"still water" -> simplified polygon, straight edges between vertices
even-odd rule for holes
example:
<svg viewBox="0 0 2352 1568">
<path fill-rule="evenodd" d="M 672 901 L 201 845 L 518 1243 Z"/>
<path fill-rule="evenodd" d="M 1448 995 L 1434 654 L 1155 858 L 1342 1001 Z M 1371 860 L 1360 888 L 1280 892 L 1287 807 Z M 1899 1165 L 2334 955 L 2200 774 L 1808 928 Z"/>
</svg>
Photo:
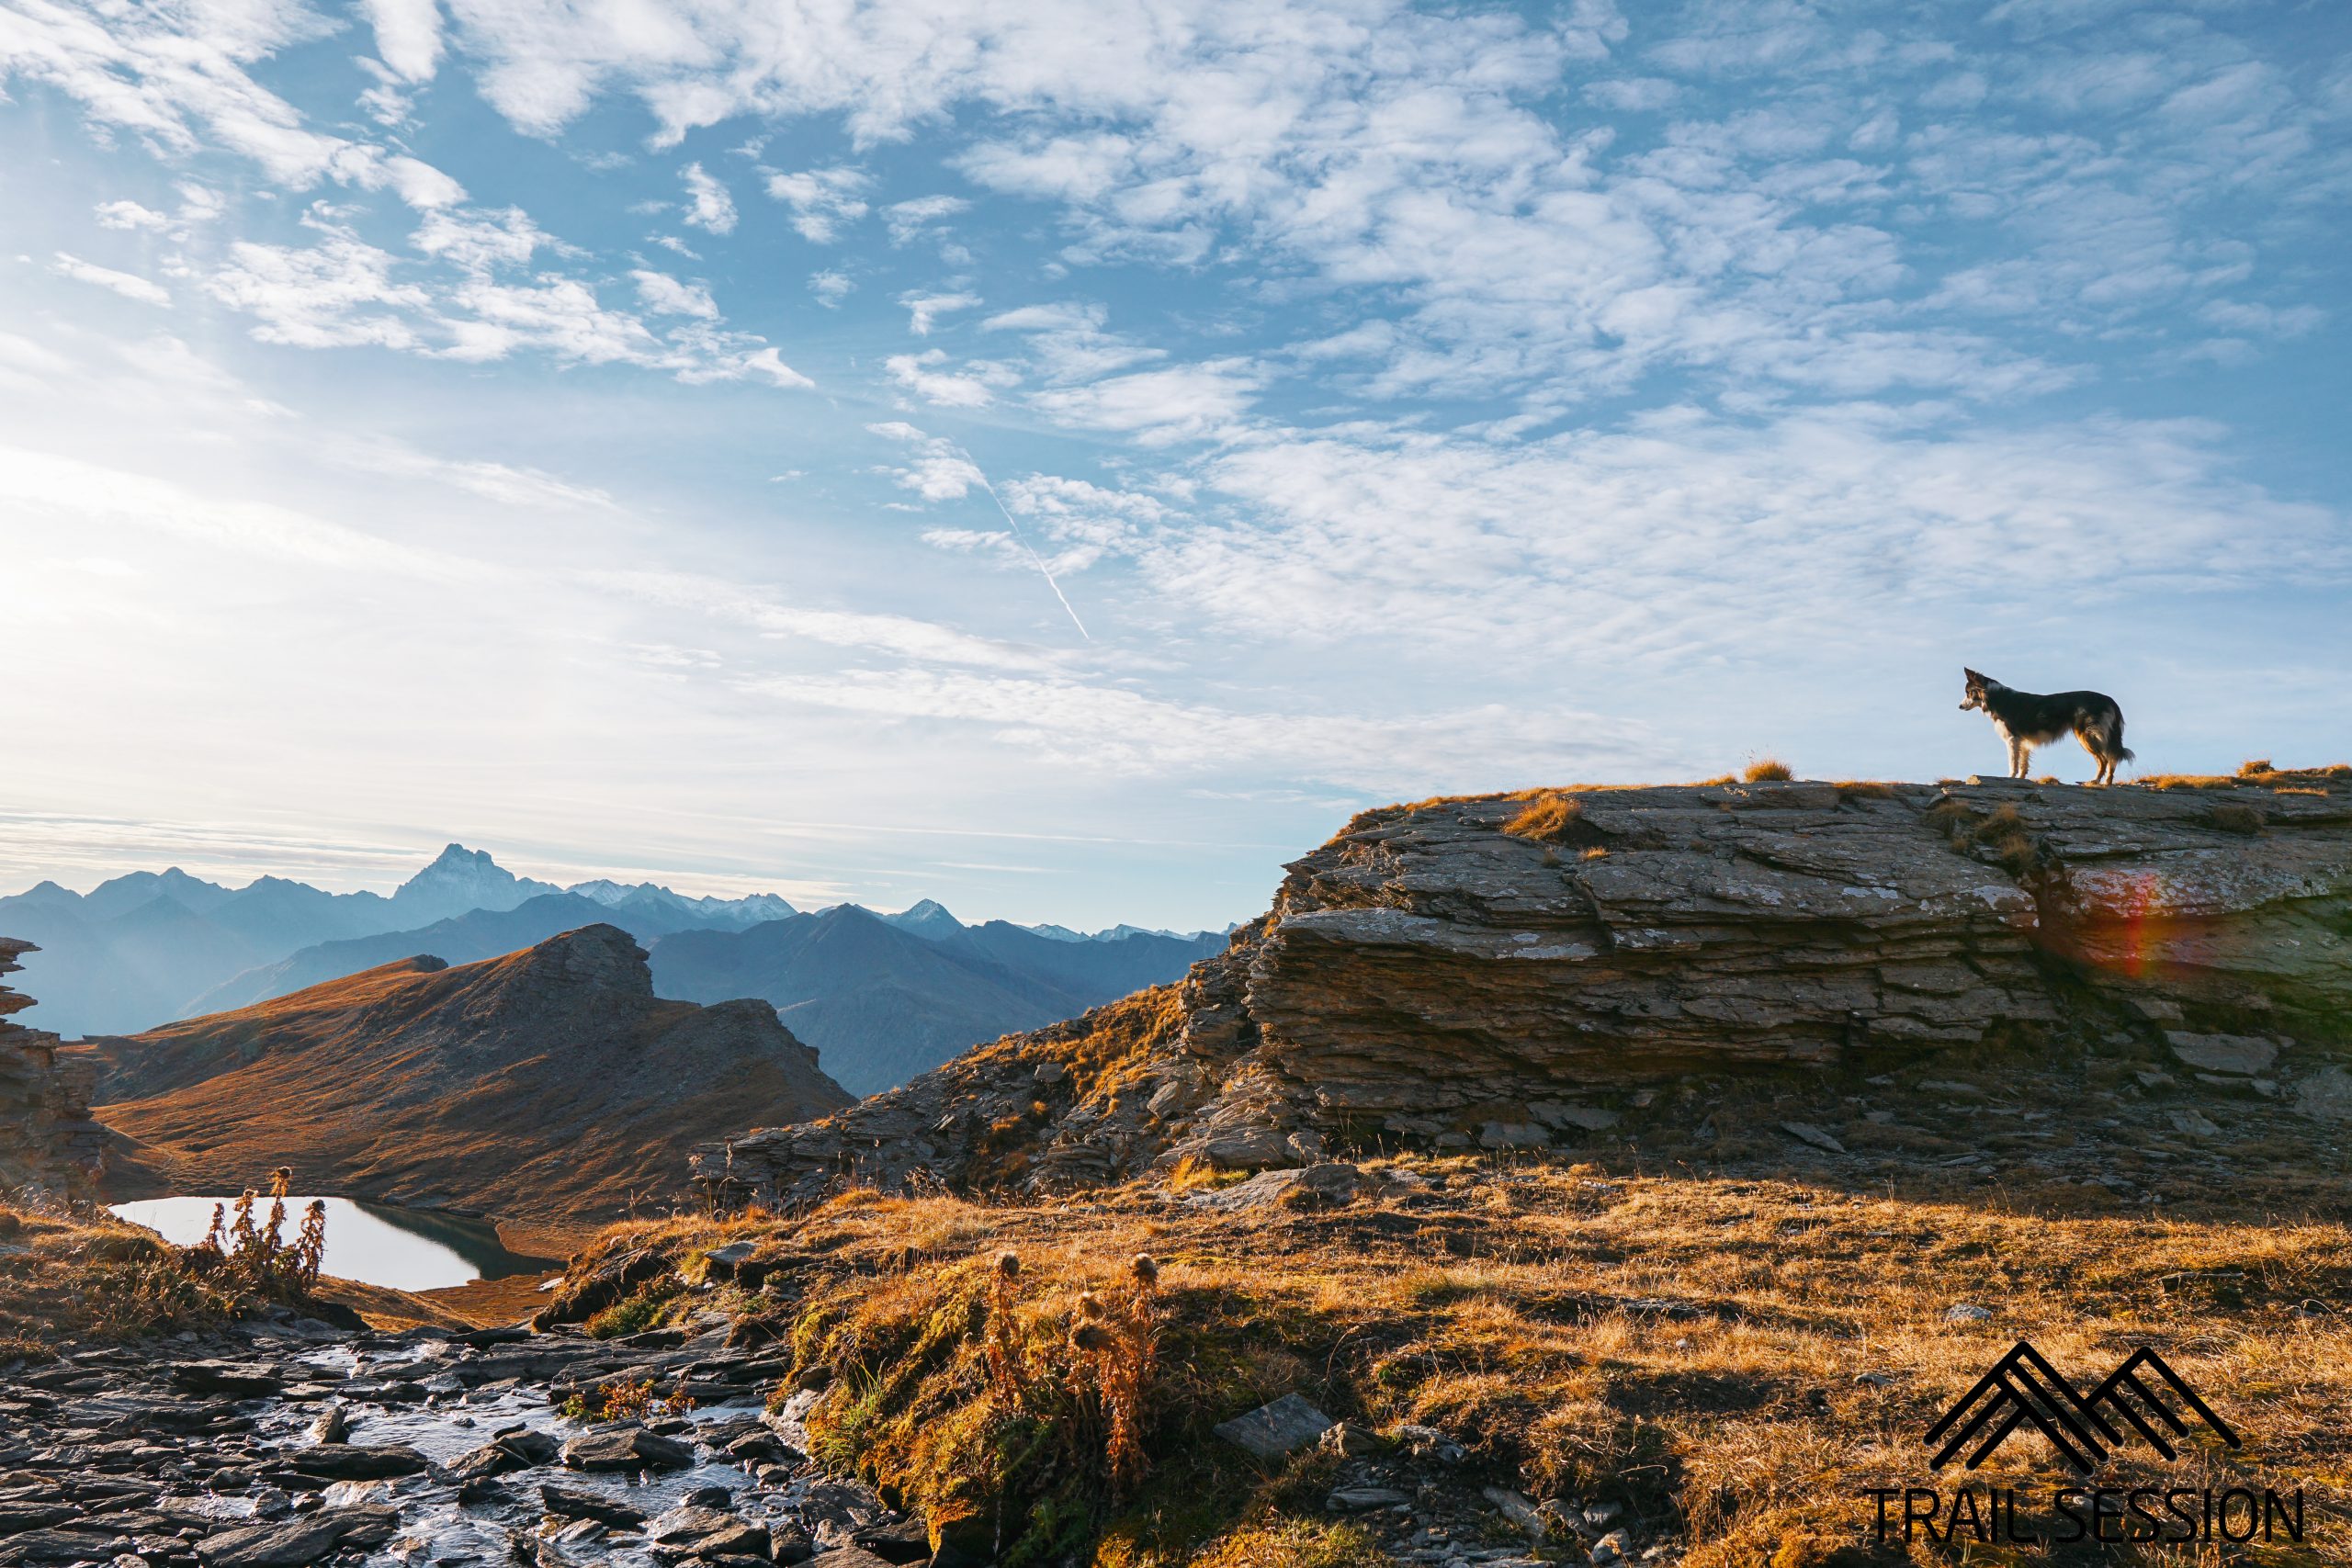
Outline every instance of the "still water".
<svg viewBox="0 0 2352 1568">
<path fill-rule="evenodd" d="M 324 1273 L 361 1282 L 409 1291 L 435 1289 L 551 1268 L 551 1261 L 508 1252 L 489 1223 L 427 1211 L 328 1197 Z M 157 1231 L 175 1246 L 192 1246 L 206 1235 L 216 1202 L 230 1204 L 233 1222 L 233 1198 L 178 1196 L 111 1204 L 113 1214 Z M 283 1237 L 290 1245 L 311 1198 L 289 1196 Z M 267 1218 L 268 1199 L 256 1202 L 256 1224 Z"/>
</svg>

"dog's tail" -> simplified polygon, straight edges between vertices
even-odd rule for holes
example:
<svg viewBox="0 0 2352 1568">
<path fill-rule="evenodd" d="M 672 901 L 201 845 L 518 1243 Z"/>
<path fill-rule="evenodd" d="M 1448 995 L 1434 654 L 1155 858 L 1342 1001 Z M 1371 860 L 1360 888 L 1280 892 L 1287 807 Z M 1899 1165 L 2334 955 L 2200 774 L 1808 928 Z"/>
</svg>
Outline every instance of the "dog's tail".
<svg viewBox="0 0 2352 1568">
<path fill-rule="evenodd" d="M 2124 721 L 2119 710 L 2115 716 L 2111 739 L 2118 762 L 2132 762 L 2136 760 L 2134 752 L 2122 745 L 2124 734 Z"/>
</svg>

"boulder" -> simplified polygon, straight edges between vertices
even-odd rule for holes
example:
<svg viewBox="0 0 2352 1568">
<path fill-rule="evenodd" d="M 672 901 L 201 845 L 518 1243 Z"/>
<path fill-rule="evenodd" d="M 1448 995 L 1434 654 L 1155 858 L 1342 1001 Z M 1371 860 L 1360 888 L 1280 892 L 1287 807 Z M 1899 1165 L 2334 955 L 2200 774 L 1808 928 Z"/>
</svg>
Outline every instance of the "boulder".
<svg viewBox="0 0 2352 1568">
<path fill-rule="evenodd" d="M 213 1359 L 175 1364 L 169 1371 L 169 1381 L 174 1387 L 191 1393 L 234 1396 L 239 1398 L 258 1397 L 275 1393 L 283 1386 L 284 1378 L 276 1369 L 263 1363 L 242 1363 Z"/>
<path fill-rule="evenodd" d="M 286 1463 L 302 1474 L 332 1480 L 368 1480 L 390 1478 L 422 1472 L 428 1464 L 424 1455 L 414 1448 L 402 1445 L 357 1445 L 344 1443 L 317 1445 L 294 1450 L 286 1456 Z"/>
<path fill-rule="evenodd" d="M 1797 1141 L 1825 1152 L 1842 1155 L 1847 1152 L 1844 1145 L 1835 1137 L 1824 1130 L 1811 1123 L 1794 1121 L 1784 1121 L 1779 1124 L 1781 1131 Z"/>
<path fill-rule="evenodd" d="M 772 1548 L 767 1529 L 747 1523 L 730 1513 L 709 1506 L 689 1505 L 676 1507 L 652 1519 L 644 1527 L 647 1539 L 662 1546 L 683 1549 L 698 1555 L 745 1555 L 767 1558 Z"/>
<path fill-rule="evenodd" d="M 2166 1032 L 2166 1042 L 2173 1054 L 2187 1065 L 2209 1073 L 2249 1076 L 2267 1071 L 2277 1061 L 2279 1047 L 2274 1040 L 2258 1037 L 2174 1031 Z"/>
<path fill-rule="evenodd" d="M 549 1514 L 567 1518 L 592 1520 L 617 1529 L 636 1529 L 645 1524 L 648 1517 L 642 1510 L 594 1494 L 573 1491 L 550 1484 L 541 1486 L 540 1494 L 545 1509 Z"/>
<path fill-rule="evenodd" d="M 204 1568 L 302 1568 L 325 1561 L 345 1547 L 374 1547 L 389 1540 L 397 1527 L 397 1511 L 390 1507 L 363 1506 L 322 1511 L 294 1519 L 232 1529 L 214 1534 L 197 1544 L 196 1552 Z"/>
<path fill-rule="evenodd" d="M 2331 1064 L 2303 1078 L 2296 1088 L 2294 1105 L 2301 1113 L 2318 1120 L 2335 1122 L 2352 1122 L 2352 1073 L 2342 1066 Z"/>
<path fill-rule="evenodd" d="M 1214 1434 L 1262 1460 L 1274 1460 L 1315 1442 L 1334 1425 L 1330 1418 L 1297 1393 L 1289 1393 L 1265 1405 L 1213 1427 Z"/>
<path fill-rule="evenodd" d="M 691 1445 L 632 1425 L 597 1429 L 565 1441 L 560 1454 L 565 1467 L 584 1472 L 620 1472 L 659 1469 L 684 1469 L 694 1463 Z"/>
<path fill-rule="evenodd" d="M 1353 1164 L 1333 1162 L 1304 1168 L 1263 1171 L 1230 1187 L 1196 1195 L 1193 1201 L 1201 1206 L 1235 1211 L 1275 1205 L 1300 1208 L 1317 1208 L 1345 1205 L 1357 1196 L 1362 1172 Z"/>
</svg>

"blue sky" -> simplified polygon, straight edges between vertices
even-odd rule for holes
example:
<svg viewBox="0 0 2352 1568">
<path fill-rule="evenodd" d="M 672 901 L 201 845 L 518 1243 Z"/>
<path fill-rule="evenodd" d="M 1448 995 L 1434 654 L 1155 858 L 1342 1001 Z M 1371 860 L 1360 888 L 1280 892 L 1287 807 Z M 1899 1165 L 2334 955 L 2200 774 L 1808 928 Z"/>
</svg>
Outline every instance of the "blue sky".
<svg viewBox="0 0 2352 1568">
<path fill-rule="evenodd" d="M 163 863 L 381 887 L 452 836 L 537 875 L 616 874 L 894 907 L 928 894 L 969 916 L 1206 925 L 1262 908 L 1280 865 L 1363 805 L 1446 791 L 1713 774 L 1770 751 L 1814 776 L 1944 776 L 1999 766 L 1989 726 L 1955 709 L 1962 661 L 2031 690 L 2095 685 L 2122 700 L 2143 768 L 2337 759 L 2350 750 L 2345 214 L 2352 187 L 2352 14 L 2337 5 L 1799 4 L 1413 7 L 1376 0 L 641 5 L 596 0 L 186 0 L 141 6 L 0 0 L 0 663 L 10 689 L 0 771 L 0 886 Z M 2041 765 L 2086 777 L 2071 742 Z"/>
</svg>

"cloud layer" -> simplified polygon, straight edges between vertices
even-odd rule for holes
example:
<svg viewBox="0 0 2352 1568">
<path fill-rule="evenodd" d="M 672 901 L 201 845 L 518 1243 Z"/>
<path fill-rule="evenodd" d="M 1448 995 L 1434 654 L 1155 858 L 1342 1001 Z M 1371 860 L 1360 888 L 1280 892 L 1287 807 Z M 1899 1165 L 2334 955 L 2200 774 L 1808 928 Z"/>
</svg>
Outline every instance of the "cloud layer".
<svg viewBox="0 0 2352 1568">
<path fill-rule="evenodd" d="M 1390 0 L 916 0 L 781 8 L 738 0 L 656 8 L 520 0 L 368 0 L 346 13 L 287 0 L 0 0 L 0 141 L 16 298 L 0 310 L 3 528 L 56 604 L 173 606 L 118 570 L 149 537 L 243 570 L 204 580 L 284 607 L 321 593 L 436 633 L 564 719 L 611 701 L 687 764 L 705 817 L 757 815 L 779 788 L 824 831 L 833 886 L 934 777 L 966 787 L 943 832 L 1041 831 L 1057 812 L 1114 841 L 1137 802 L 1253 844 L 1293 840 L 1373 795 L 1727 764 L 1742 746 L 1805 749 L 1850 772 L 1954 772 L 1945 667 L 2009 658 L 2017 676 L 2168 694 L 2136 736 L 2224 765 L 2262 714 L 2352 720 L 2309 660 L 2352 652 L 2322 613 L 2352 574 L 2338 220 L 2352 183 L 2352 45 L 2340 29 L 2236 8 L 1687 3 L 1438 9 Z M 559 855 L 643 819 L 636 761 L 599 759 Z M 87 726 L 149 708 L 64 679 L 40 703 L 63 749 Z M 2251 707 L 2211 672 L 2283 629 L 2305 653 L 2263 662 Z M 187 633 L 264 688 L 288 681 L 225 627 Z M 745 738 L 772 729 L 836 763 L 831 777 Z M 684 835 L 674 852 L 736 875 L 715 834 Z M 478 681 L 456 655 L 429 705 L 460 705 Z M 1251 849 L 1232 905 L 1246 913 L 1272 851 Z M 1094 873 L 1137 897 L 1159 886 L 1141 863 Z M 124 786 L 121 818 L 188 815 Z M 1206 871 L 1180 874 L 1190 917 L 1209 916 Z M 506 745 L 450 720 L 433 746 Z"/>
</svg>

